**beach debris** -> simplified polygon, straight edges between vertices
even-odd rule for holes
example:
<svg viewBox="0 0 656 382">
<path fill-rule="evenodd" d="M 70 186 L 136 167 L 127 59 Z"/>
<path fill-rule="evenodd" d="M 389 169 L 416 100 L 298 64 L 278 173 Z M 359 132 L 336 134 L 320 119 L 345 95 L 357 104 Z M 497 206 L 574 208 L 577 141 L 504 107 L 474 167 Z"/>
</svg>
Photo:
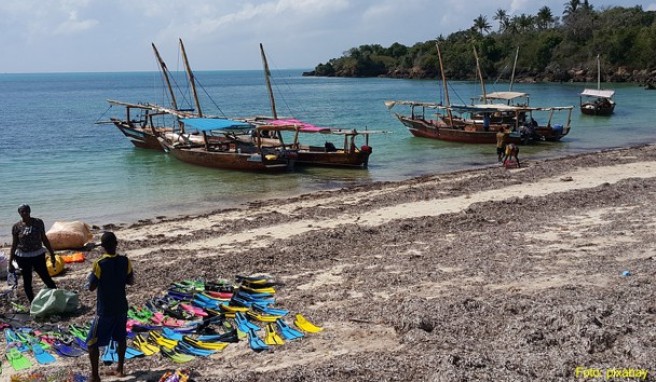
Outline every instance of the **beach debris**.
<svg viewBox="0 0 656 382">
<path fill-rule="evenodd" d="M 626 270 L 622 272 L 622 276 L 625 277 L 631 276 L 633 274 L 630 271 Z"/>
</svg>

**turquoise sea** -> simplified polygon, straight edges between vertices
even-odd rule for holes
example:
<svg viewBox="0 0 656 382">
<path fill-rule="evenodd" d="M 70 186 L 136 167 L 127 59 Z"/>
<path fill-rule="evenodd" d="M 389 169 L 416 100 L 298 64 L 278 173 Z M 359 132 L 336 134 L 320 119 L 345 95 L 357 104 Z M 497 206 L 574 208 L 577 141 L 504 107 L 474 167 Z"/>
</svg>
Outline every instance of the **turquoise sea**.
<svg viewBox="0 0 656 382">
<path fill-rule="evenodd" d="M 497 161 L 493 146 L 456 144 L 412 137 L 385 107 L 384 100 L 419 100 L 439 103 L 441 91 L 436 81 L 371 78 L 324 78 L 302 77 L 302 69 L 273 71 L 273 79 L 279 115 L 298 118 L 318 125 L 388 131 L 370 138 L 373 149 L 369 169 L 355 170 L 316 168 L 281 174 L 255 174 L 201 168 L 179 162 L 163 153 L 135 148 L 113 125 L 94 124 L 111 116 L 121 116 L 123 110 L 115 107 L 109 110 L 107 99 L 166 104 L 160 73 L 154 72 L 106 73 L 0 74 L 0 242 L 9 242 L 11 225 L 19 219 L 16 209 L 20 203 L 30 203 L 34 216 L 44 219 L 48 229 L 55 221 L 82 220 L 90 224 L 127 223 L 159 216 L 178 216 L 236 206 L 257 199 L 295 195 L 312 191 L 345 187 L 369 182 L 399 180 L 415 176 L 490 165 Z M 576 108 L 572 115 L 572 131 L 561 141 L 522 147 L 520 159 L 545 158 L 656 141 L 654 117 L 656 91 L 647 91 L 634 84 L 611 84 L 616 90 L 617 109 L 612 117 L 584 117 Z M 271 114 L 262 71 L 206 71 L 195 73 L 201 85 L 200 92 L 205 113 L 235 117 Z M 555 106 L 578 105 L 580 92 L 586 84 L 515 84 L 514 90 L 530 92 L 532 106 Z M 451 82 L 451 103 L 467 102 L 480 93 L 479 84 L 470 82 Z M 508 84 L 487 85 L 487 92 L 507 90 Z M 185 83 L 183 73 L 175 72 L 176 84 Z M 394 111 L 406 112 L 402 106 Z"/>
</svg>

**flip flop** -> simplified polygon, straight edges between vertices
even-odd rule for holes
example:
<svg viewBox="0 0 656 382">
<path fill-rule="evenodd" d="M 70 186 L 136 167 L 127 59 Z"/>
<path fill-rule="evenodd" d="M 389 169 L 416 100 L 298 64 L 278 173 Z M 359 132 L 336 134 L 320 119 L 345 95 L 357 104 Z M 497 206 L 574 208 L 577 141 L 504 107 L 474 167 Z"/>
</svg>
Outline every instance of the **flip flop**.
<svg viewBox="0 0 656 382">
<path fill-rule="evenodd" d="M 37 361 L 39 364 L 44 365 L 50 364 L 56 362 L 56 360 L 54 356 L 43 349 L 40 344 L 36 343 L 31 345 L 32 350 L 34 357 Z"/>
<path fill-rule="evenodd" d="M 300 314 L 296 314 L 296 318 L 294 322 L 295 325 L 300 329 L 305 332 L 311 333 L 315 333 L 319 332 L 323 330 L 323 328 L 315 325 L 313 324 L 309 321 L 303 316 L 299 313 Z"/>
<path fill-rule="evenodd" d="M 275 330 L 273 323 L 270 323 L 266 325 L 265 330 L 265 336 L 264 340 L 265 344 L 270 345 L 282 345 L 286 342 L 283 339 Z"/>
<path fill-rule="evenodd" d="M 6 357 L 8 361 L 14 370 L 17 371 L 23 370 L 32 367 L 32 363 L 15 347 L 9 349 L 7 353 L 6 352 Z"/>
<path fill-rule="evenodd" d="M 282 336 L 285 340 L 290 341 L 298 339 L 304 337 L 303 333 L 297 330 L 290 327 L 286 322 L 281 319 L 277 319 L 276 323 L 280 332 Z"/>
<path fill-rule="evenodd" d="M 269 349 L 269 346 L 257 336 L 257 335 L 252 329 L 247 332 L 249 347 L 253 350 L 257 352 L 263 351 Z"/>
</svg>

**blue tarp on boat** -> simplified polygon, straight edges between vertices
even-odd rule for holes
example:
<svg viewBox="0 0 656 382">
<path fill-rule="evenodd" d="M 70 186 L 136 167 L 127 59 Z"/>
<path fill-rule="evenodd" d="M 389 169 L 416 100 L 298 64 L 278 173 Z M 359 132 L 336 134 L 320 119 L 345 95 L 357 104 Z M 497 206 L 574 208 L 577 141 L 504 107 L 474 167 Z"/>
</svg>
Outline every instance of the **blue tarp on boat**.
<svg viewBox="0 0 656 382">
<path fill-rule="evenodd" d="M 232 120 L 228 119 L 210 118 L 185 118 L 181 120 L 186 126 L 194 128 L 200 131 L 225 130 L 247 130 L 253 128 L 251 124 L 241 121 Z"/>
</svg>

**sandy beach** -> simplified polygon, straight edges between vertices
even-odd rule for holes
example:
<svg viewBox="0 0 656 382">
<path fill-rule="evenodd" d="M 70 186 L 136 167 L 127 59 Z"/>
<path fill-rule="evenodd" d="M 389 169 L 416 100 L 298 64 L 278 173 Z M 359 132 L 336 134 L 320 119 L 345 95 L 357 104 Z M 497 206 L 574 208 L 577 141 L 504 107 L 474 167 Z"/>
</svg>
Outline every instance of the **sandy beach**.
<svg viewBox="0 0 656 382">
<path fill-rule="evenodd" d="M 264 200 L 238 208 L 216 211 L 204 215 L 157 219 L 124 226 L 105 225 L 94 230 L 113 229 L 119 238 L 119 251 L 132 258 L 138 283 L 129 289 L 129 303 L 139 305 L 165 290 L 169 283 L 188 278 L 218 279 L 267 272 L 279 281 L 276 306 L 304 315 L 325 330 L 261 353 L 252 352 L 245 341 L 229 345 L 222 353 L 188 363 L 195 381 L 524 381 L 619 380 L 656 380 L 656 217 L 656 146 L 625 148 L 549 160 L 524 162 L 521 169 L 506 169 L 497 165 L 465 171 L 314 193 L 288 199 Z M 166 358 L 152 357 L 127 361 L 128 381 L 156 381 L 163 372 L 179 367 Z M 81 291 L 91 261 L 101 253 L 93 250 L 84 264 L 73 264 L 56 281 L 60 287 Z M 95 294 L 80 292 L 85 314 L 59 323 L 86 322 L 93 314 Z M 88 371 L 88 360 L 84 357 L 59 362 L 57 367 Z M 3 378 L 12 372 L 3 361 Z"/>
</svg>

